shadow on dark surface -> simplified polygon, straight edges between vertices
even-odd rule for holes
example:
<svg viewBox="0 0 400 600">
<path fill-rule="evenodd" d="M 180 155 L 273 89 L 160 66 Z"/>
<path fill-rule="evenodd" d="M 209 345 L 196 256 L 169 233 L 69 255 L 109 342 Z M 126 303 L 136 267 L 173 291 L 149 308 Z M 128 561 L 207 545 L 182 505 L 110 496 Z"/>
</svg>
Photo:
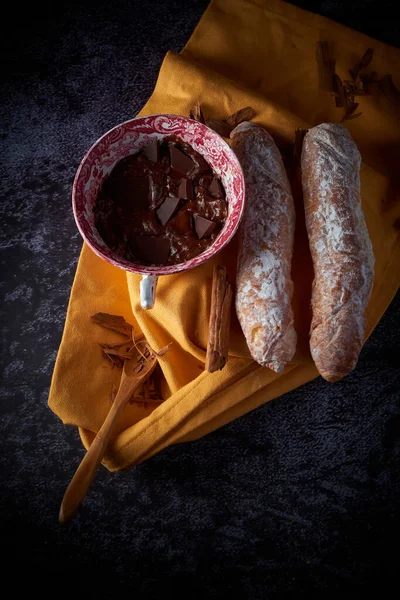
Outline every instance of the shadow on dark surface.
<svg viewBox="0 0 400 600">
<path fill-rule="evenodd" d="M 181 50 L 208 3 L 203 0 L 191 2 L 189 11 L 177 0 L 160 3 L 119 2 L 75 3 L 31 6 L 14 32 L 12 48 L 5 43 L 7 62 L 1 93 L 3 112 L 1 190 L 2 299 L 1 468 L 1 531 L 8 564 L 19 568 L 18 584 L 46 595 L 57 593 L 105 597 L 131 589 L 141 597 L 155 598 L 170 591 L 195 598 L 222 598 L 232 593 L 247 598 L 297 597 L 314 592 L 328 596 L 340 593 L 357 594 L 379 584 L 381 594 L 396 579 L 395 544 L 400 514 L 400 389 L 398 320 L 400 301 L 398 294 L 364 348 L 357 370 L 339 384 L 330 384 L 318 379 L 195 442 L 174 446 L 128 472 L 111 474 L 102 468 L 78 516 L 68 527 L 58 526 L 57 517 L 61 498 L 84 452 L 76 429 L 64 426 L 48 409 L 46 403 L 51 374 L 62 331 L 69 293 L 81 245 L 70 208 L 70 190 L 77 165 L 87 148 L 108 128 L 136 114 L 151 93 L 166 50 Z M 356 28 L 389 42 L 398 35 L 394 13 L 382 10 L 383 3 L 373 2 L 305 2 L 301 3 L 342 21 L 359 18 Z M 53 586 L 49 573 L 56 575 L 57 587 Z"/>
<path fill-rule="evenodd" d="M 382 2 L 374 0 L 284 0 L 295 5 L 341 23 L 342 24 L 393 46 L 399 46 L 400 40 L 398 27 L 396 27 L 391 19 L 391 15 L 395 16 L 397 9 L 397 4 L 396 0 L 382 0 Z"/>
</svg>

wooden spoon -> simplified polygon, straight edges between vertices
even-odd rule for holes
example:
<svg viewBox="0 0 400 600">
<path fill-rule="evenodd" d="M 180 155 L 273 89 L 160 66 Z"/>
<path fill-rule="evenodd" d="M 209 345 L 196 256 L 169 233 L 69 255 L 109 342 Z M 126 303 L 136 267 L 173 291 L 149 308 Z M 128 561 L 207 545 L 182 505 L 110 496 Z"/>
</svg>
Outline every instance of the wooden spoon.
<svg viewBox="0 0 400 600">
<path fill-rule="evenodd" d="M 59 515 L 59 522 L 63 524 L 75 516 L 93 480 L 106 449 L 116 420 L 127 402 L 132 396 L 136 388 L 151 375 L 157 364 L 157 356 L 145 345 L 145 356 L 139 363 L 135 359 L 137 354 L 131 359 L 125 359 L 118 393 L 105 420 L 80 464 L 64 495 L 61 505 Z"/>
</svg>

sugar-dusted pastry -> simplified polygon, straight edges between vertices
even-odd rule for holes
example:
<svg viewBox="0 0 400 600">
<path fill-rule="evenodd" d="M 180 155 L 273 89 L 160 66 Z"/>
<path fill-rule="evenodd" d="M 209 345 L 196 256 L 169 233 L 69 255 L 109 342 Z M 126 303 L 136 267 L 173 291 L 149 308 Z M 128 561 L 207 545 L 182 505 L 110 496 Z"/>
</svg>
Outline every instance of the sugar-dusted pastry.
<svg viewBox="0 0 400 600">
<path fill-rule="evenodd" d="M 238 125 L 231 133 L 232 147 L 241 163 L 246 185 L 246 205 L 239 235 L 239 250 L 237 270 L 236 312 L 252 356 L 258 363 L 279 373 L 292 358 L 296 348 L 296 334 L 293 323 L 293 314 L 291 306 L 293 287 L 291 276 L 291 264 L 294 234 L 295 216 L 293 199 L 289 183 L 280 153 L 273 139 L 265 129 L 255 123 L 245 122 Z"/>
<path fill-rule="evenodd" d="M 301 164 L 306 223 L 315 275 L 312 294 L 312 309 L 313 313 L 310 337 L 310 347 L 312 356 L 319 372 L 327 381 L 337 381 L 349 373 L 356 365 L 365 336 L 365 312 L 372 288 L 374 272 L 374 256 L 360 201 L 360 154 L 348 130 L 340 124 L 322 124 L 308 131 L 304 139 Z"/>
</svg>

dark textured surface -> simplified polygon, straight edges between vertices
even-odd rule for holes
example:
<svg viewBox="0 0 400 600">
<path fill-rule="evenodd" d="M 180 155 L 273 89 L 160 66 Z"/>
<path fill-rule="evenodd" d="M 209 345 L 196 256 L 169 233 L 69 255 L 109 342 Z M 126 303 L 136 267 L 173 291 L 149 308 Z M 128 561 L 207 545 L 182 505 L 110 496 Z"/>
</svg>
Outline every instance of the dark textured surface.
<svg viewBox="0 0 400 600">
<path fill-rule="evenodd" d="M 397 46 L 400 44 L 400 31 L 398 19 L 395 17 L 398 4 L 397 0 L 322 0 L 286 0 L 301 8 L 318 13 L 325 17 L 335 20 L 349 27 L 392 45 Z"/>
<path fill-rule="evenodd" d="M 182 11 L 183 1 L 133 2 L 70 2 L 66 7 L 41 4 L 14 10 L 18 26 L 3 41 L 7 68 L 2 79 L 1 183 L 2 310 L 1 454 L 1 531 L 4 551 L 19 574 L 16 584 L 47 596 L 74 590 L 76 597 L 109 597 L 128 592 L 139 598 L 155 598 L 171 589 L 190 598 L 225 598 L 235 592 L 243 598 L 299 597 L 314 591 L 320 597 L 335 597 L 340 590 L 353 598 L 376 584 L 385 598 L 385 587 L 396 581 L 398 524 L 400 514 L 399 297 L 394 301 L 365 347 L 357 370 L 339 384 L 328 384 L 319 379 L 259 409 L 199 441 L 170 448 L 130 472 L 114 474 L 101 470 L 81 513 L 68 529 L 58 526 L 57 517 L 61 497 L 84 452 L 75 429 L 65 427 L 46 407 L 48 388 L 64 321 L 69 293 L 81 245 L 70 208 L 70 190 L 76 167 L 87 148 L 106 130 L 136 113 L 151 93 L 166 50 L 181 50 L 208 3 L 204 0 L 190 0 L 190 11 Z M 398 25 L 392 4 L 373 0 L 362 2 L 296 2 L 389 42 L 398 43 Z"/>
</svg>

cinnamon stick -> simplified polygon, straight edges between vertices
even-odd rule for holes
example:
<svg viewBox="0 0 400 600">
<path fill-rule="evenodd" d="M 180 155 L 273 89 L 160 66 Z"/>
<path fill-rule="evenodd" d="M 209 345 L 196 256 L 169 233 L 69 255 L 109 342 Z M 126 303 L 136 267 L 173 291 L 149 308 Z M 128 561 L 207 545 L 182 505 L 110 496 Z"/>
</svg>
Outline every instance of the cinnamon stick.
<svg viewBox="0 0 400 600">
<path fill-rule="evenodd" d="M 206 122 L 207 126 L 223 137 L 228 138 L 229 138 L 230 134 L 234 127 L 233 127 L 223 120 L 212 118 Z"/>
<path fill-rule="evenodd" d="M 121 316 L 104 313 L 97 313 L 94 315 L 92 315 L 91 320 L 95 323 L 105 328 L 110 329 L 126 337 L 131 338 L 132 334 L 132 325 L 126 322 L 124 318 Z"/>
<path fill-rule="evenodd" d="M 249 121 L 256 115 L 256 111 L 251 107 L 247 106 L 231 115 L 226 121 L 228 125 L 234 128 L 241 123 L 245 121 Z"/>
<path fill-rule="evenodd" d="M 361 59 L 354 68 L 349 71 L 349 72 L 352 77 L 354 81 L 356 81 L 361 71 L 365 70 L 371 63 L 373 58 L 374 52 L 374 48 L 368 48 Z"/>
<path fill-rule="evenodd" d="M 205 124 L 205 120 L 204 115 L 202 111 L 201 105 L 200 103 L 196 103 L 190 110 L 189 114 L 191 119 L 193 119 L 201 123 Z"/>
<path fill-rule="evenodd" d="M 332 55 L 332 43 L 329 41 L 316 41 L 316 55 L 319 74 L 320 85 L 321 89 L 330 92 L 335 92 L 335 84 L 334 80 L 335 74 L 335 61 Z"/>
<path fill-rule="evenodd" d="M 205 367 L 207 371 L 212 372 L 223 369 L 227 361 L 229 346 L 230 320 L 232 297 L 232 289 L 227 279 L 226 268 L 220 265 L 214 265 L 213 277 L 211 305 L 211 310 L 209 324 L 209 334 Z"/>
</svg>

